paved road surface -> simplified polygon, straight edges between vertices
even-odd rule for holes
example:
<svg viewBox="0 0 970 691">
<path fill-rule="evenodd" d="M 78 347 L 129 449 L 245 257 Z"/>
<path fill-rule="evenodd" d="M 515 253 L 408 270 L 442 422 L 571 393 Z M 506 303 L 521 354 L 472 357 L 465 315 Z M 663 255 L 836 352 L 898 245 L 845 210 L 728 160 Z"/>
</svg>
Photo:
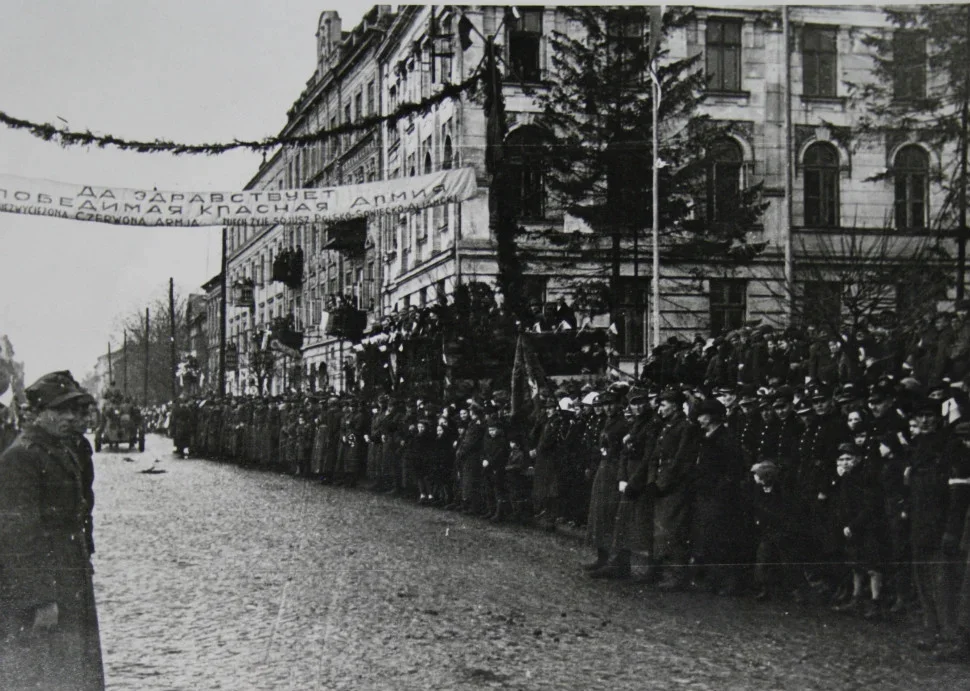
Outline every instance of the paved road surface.
<svg viewBox="0 0 970 691">
<path fill-rule="evenodd" d="M 592 582 L 577 567 L 590 556 L 575 539 L 484 522 L 361 491 L 325 487 L 286 476 L 208 461 L 173 459 L 167 439 L 150 436 L 146 452 L 108 451 L 96 455 L 95 580 L 109 689 L 297 689 L 711 689 L 970 689 L 969 666 L 934 664 L 909 647 L 908 631 L 899 625 L 870 623 L 820 611 L 699 594 L 661 594 L 632 583 Z M 144 474 L 156 458 L 164 473 Z"/>
</svg>

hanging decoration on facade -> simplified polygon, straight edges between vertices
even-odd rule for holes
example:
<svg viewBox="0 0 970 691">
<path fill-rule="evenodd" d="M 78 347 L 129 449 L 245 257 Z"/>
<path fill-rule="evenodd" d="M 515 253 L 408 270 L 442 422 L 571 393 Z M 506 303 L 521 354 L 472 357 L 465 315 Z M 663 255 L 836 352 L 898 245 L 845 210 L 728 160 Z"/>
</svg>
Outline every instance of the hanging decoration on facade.
<svg viewBox="0 0 970 691">
<path fill-rule="evenodd" d="M 333 187 L 280 190 L 249 190 L 232 192 L 166 191 L 73 184 L 0 174 L 0 212 L 34 215 L 113 224 L 155 227 L 240 226 L 260 226 L 330 222 L 394 212 L 400 212 L 469 199 L 476 193 L 475 171 L 469 167 L 419 176 Z"/>
<path fill-rule="evenodd" d="M 292 289 L 297 289 L 302 286 L 304 269 L 304 253 L 302 247 L 282 249 L 273 262 L 271 276 L 272 281 L 280 281 Z"/>
<path fill-rule="evenodd" d="M 403 103 L 391 114 L 372 116 L 308 134 L 270 137 L 256 141 L 235 140 L 228 142 L 205 144 L 190 144 L 158 139 L 150 141 L 131 140 L 111 135 L 97 135 L 90 131 L 73 131 L 56 127 L 49 123 L 38 123 L 12 116 L 0 110 L 0 122 L 12 129 L 23 130 L 38 138 L 65 146 L 97 146 L 101 148 L 114 148 L 145 153 L 197 154 L 216 155 L 239 149 L 248 149 L 256 152 L 273 150 L 279 147 L 299 147 L 311 145 L 342 135 L 368 130 L 385 123 L 393 126 L 397 121 L 405 117 L 428 113 L 435 106 L 447 100 L 456 98 L 475 87 L 481 77 L 481 72 L 477 69 L 469 78 L 457 84 L 448 84 L 436 93 L 417 102 Z"/>
</svg>

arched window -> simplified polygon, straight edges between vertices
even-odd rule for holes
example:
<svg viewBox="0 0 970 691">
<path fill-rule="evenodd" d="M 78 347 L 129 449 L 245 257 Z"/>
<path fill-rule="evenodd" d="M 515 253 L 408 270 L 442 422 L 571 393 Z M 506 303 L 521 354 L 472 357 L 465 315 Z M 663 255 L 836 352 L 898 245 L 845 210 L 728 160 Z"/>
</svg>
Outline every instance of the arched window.
<svg viewBox="0 0 970 691">
<path fill-rule="evenodd" d="M 446 136 L 443 147 L 443 154 L 442 169 L 448 170 L 452 168 L 453 164 L 453 146 L 451 136 Z"/>
<path fill-rule="evenodd" d="M 724 139 L 717 142 L 712 146 L 708 156 L 707 197 L 707 220 L 712 222 L 729 220 L 739 206 L 742 181 L 743 152 L 739 144 L 731 139 Z"/>
<path fill-rule="evenodd" d="M 524 126 L 512 132 L 506 139 L 507 170 L 510 177 L 510 202 L 515 210 L 515 217 L 522 220 L 535 220 L 544 218 L 546 201 L 543 166 L 544 132 L 536 126 Z"/>
<path fill-rule="evenodd" d="M 804 222 L 807 227 L 838 227 L 840 223 L 839 202 L 839 154 L 836 148 L 829 143 L 819 142 L 809 146 L 804 155 Z"/>
<path fill-rule="evenodd" d="M 424 174 L 429 174 L 433 172 L 433 167 L 432 158 L 430 152 L 428 152 L 425 157 L 424 164 Z"/>
<path fill-rule="evenodd" d="M 899 150 L 895 157 L 893 169 L 895 188 L 895 224 L 897 228 L 925 228 L 927 224 L 927 204 L 929 161 L 926 152 L 920 146 L 908 145 Z"/>
</svg>

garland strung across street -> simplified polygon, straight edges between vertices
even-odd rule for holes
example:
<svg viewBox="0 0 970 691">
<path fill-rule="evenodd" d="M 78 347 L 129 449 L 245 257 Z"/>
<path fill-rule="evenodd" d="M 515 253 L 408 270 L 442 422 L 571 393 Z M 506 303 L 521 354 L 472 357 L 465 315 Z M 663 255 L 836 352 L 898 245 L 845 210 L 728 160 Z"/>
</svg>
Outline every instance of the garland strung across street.
<svg viewBox="0 0 970 691">
<path fill-rule="evenodd" d="M 418 209 L 471 198 L 477 191 L 475 171 L 471 168 L 459 168 L 419 176 L 333 187 L 278 190 L 250 190 L 230 192 L 192 191 L 164 191 L 74 184 L 4 175 L 0 175 L 0 212 L 26 214 L 123 225 L 191 227 L 202 226 L 266 226 L 280 224 L 297 225 L 348 220 L 368 216 Z"/>
<path fill-rule="evenodd" d="M 234 140 L 230 142 L 203 144 L 188 144 L 158 139 L 151 141 L 130 140 L 112 135 L 99 135 L 89 131 L 74 131 L 56 127 L 49 123 L 37 123 L 12 116 L 0 111 L 0 122 L 12 129 L 25 130 L 36 137 L 65 146 L 84 146 L 95 145 L 101 148 L 109 147 L 146 153 L 198 154 L 215 155 L 238 149 L 248 149 L 254 151 L 267 151 L 282 146 L 307 146 L 342 135 L 370 129 L 385 122 L 392 125 L 402 118 L 429 112 L 433 106 L 449 99 L 456 98 L 475 87 L 483 75 L 479 68 L 467 79 L 457 84 L 446 85 L 439 92 L 419 101 L 400 105 L 393 113 L 367 117 L 352 123 L 348 123 L 302 135 L 272 137 L 257 141 Z"/>
</svg>

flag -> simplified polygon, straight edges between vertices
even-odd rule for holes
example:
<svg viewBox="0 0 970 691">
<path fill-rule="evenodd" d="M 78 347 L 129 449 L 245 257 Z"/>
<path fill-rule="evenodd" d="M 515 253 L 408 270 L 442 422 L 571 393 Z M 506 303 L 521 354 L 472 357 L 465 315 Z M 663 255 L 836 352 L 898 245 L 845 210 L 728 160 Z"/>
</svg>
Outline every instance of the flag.
<svg viewBox="0 0 970 691">
<path fill-rule="evenodd" d="M 511 413 L 513 417 L 526 414 L 535 407 L 535 402 L 539 395 L 541 386 L 546 380 L 545 374 L 532 345 L 530 337 L 523 333 L 518 335 L 512 372 L 511 391 Z"/>
</svg>

